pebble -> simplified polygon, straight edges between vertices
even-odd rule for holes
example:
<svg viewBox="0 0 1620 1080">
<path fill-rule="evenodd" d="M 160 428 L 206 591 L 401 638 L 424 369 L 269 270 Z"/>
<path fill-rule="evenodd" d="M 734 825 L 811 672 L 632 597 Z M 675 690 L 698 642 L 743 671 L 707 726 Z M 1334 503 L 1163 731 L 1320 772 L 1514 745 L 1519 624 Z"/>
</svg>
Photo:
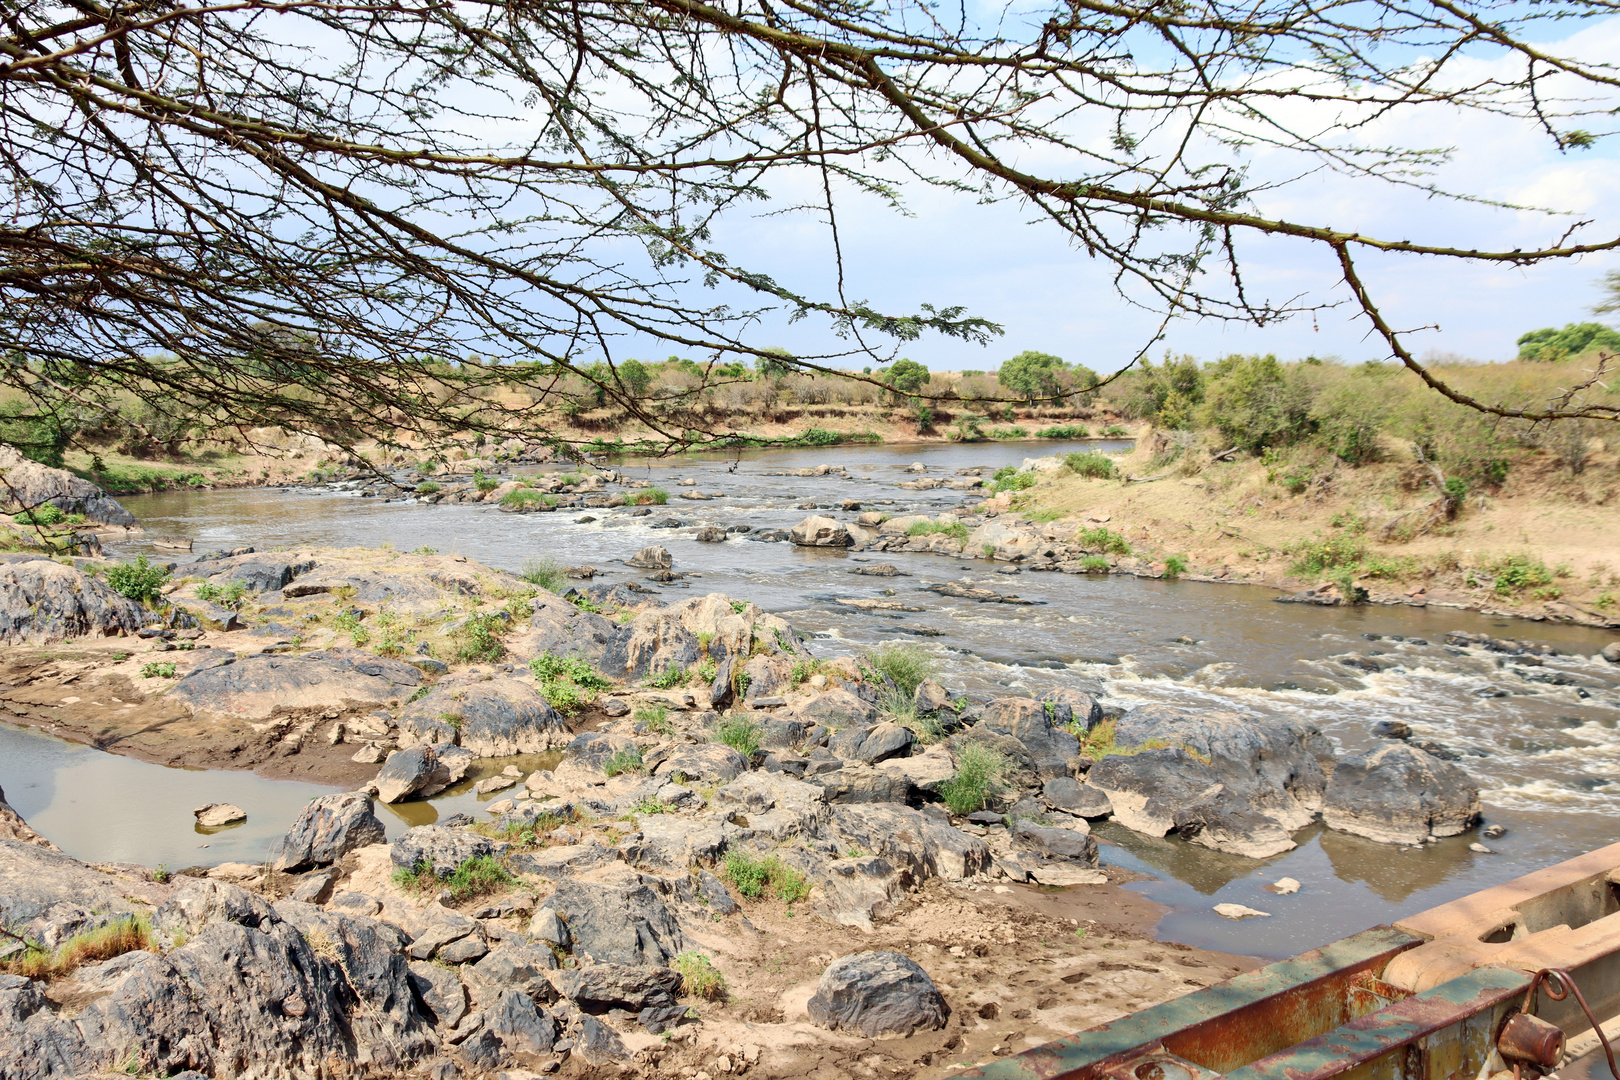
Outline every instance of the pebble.
<svg viewBox="0 0 1620 1080">
<path fill-rule="evenodd" d="M 1482 830 L 1482 835 L 1491 839 L 1497 839 L 1507 834 L 1508 830 L 1506 827 L 1499 824 L 1493 824 Z"/>
<path fill-rule="evenodd" d="M 1482 854 L 1494 854 L 1493 850 L 1481 843 L 1475 842 L 1469 845 L 1471 851 Z"/>
</svg>

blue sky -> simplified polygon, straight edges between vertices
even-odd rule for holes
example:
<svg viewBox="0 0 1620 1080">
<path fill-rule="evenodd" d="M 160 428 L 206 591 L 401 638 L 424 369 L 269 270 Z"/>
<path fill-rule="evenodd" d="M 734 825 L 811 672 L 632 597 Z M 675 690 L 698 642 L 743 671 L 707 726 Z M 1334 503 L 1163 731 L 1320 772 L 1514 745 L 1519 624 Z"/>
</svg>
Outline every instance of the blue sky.
<svg viewBox="0 0 1620 1080">
<path fill-rule="evenodd" d="M 958 304 L 1005 327 L 1007 333 L 988 348 L 931 337 L 906 347 L 905 354 L 937 370 L 992 367 L 1023 349 L 1045 350 L 1103 371 L 1116 370 L 1150 339 L 1158 319 L 1121 301 L 1111 286 L 1112 267 L 1071 248 L 1063 235 L 1017 204 L 978 205 L 972 199 L 913 184 L 902 189 L 914 216 L 901 216 L 869 199 L 845 197 L 840 207 L 848 296 L 894 312 L 912 311 L 921 303 Z M 1544 133 L 1519 122 L 1437 108 L 1382 123 L 1374 133 L 1383 140 L 1458 148 L 1434 178 L 1440 185 L 1503 201 L 1549 207 L 1560 216 L 1458 204 L 1377 183 L 1320 175 L 1267 194 L 1259 209 L 1269 215 L 1385 236 L 1480 248 L 1535 247 L 1552 242 L 1571 221 L 1588 220 L 1586 239 L 1620 235 L 1620 147 L 1612 137 L 1592 148 L 1561 153 Z M 1608 255 L 1525 269 L 1433 259 L 1365 257 L 1359 267 L 1392 323 L 1402 328 L 1437 327 L 1412 334 L 1412 351 L 1490 360 L 1511 358 L 1518 335 L 1533 328 L 1589 319 L 1603 271 L 1620 267 L 1620 256 Z M 1235 351 L 1342 357 L 1353 362 L 1387 356 L 1362 321 L 1333 310 L 1259 329 L 1186 321 L 1173 324 L 1165 345 L 1207 359 Z M 824 228 L 805 218 L 736 215 L 722 222 L 715 239 L 735 261 L 814 295 L 830 290 L 831 244 Z M 1298 242 L 1250 238 L 1245 245 L 1247 281 L 1272 297 L 1344 297 L 1328 252 Z M 784 320 L 761 326 L 749 339 L 803 353 L 836 347 L 835 339 L 807 320 L 790 326 Z M 1620 19 L 1610 18 L 1546 46 L 1561 52 L 1600 57 L 1620 56 Z M 1290 166 L 1276 154 L 1253 159 L 1256 174 L 1280 176 Z M 1482 71 L 1500 60 L 1469 60 Z M 630 351 L 660 357 L 657 347 Z"/>
</svg>

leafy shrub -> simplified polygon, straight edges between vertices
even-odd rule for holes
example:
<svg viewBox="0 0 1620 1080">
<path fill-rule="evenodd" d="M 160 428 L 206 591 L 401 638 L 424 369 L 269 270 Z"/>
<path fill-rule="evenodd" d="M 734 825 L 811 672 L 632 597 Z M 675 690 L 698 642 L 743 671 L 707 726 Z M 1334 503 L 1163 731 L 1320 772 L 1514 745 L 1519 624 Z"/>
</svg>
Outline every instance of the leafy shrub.
<svg viewBox="0 0 1620 1080">
<path fill-rule="evenodd" d="M 442 490 L 441 486 L 437 483 L 432 481 L 423 481 L 417 485 L 415 490 L 418 495 L 428 495 L 436 493 Z"/>
<path fill-rule="evenodd" d="M 27 524 L 45 527 L 50 527 L 59 524 L 68 516 L 58 507 L 50 503 L 44 503 L 36 507 L 23 511 L 16 515 L 16 519 Z"/>
<path fill-rule="evenodd" d="M 502 636 L 506 628 L 506 620 L 502 613 L 475 613 L 468 616 L 451 634 L 456 644 L 455 656 L 459 660 L 467 662 L 493 662 L 502 658 L 506 651 Z"/>
<path fill-rule="evenodd" d="M 1165 568 L 1164 577 L 1171 579 L 1178 578 L 1188 572 L 1188 562 L 1184 555 L 1171 555 L 1165 561 Z"/>
<path fill-rule="evenodd" d="M 499 486 L 500 482 L 492 478 L 488 477 L 481 471 L 475 471 L 473 475 L 473 483 L 476 489 L 482 493 L 487 494 Z"/>
<path fill-rule="evenodd" d="M 734 715 L 718 720 L 712 730 L 712 740 L 730 746 L 746 757 L 750 757 L 759 750 L 761 741 L 761 732 L 758 724 L 746 715 Z"/>
<path fill-rule="evenodd" d="M 907 530 L 907 536 L 946 535 L 965 543 L 969 534 L 966 525 L 959 521 L 945 523 L 933 521 L 914 522 Z"/>
<path fill-rule="evenodd" d="M 993 475 L 990 490 L 993 492 L 1026 490 L 1035 486 L 1038 481 L 1036 474 L 1032 472 L 1019 472 L 1014 466 L 1007 466 L 1000 469 Z"/>
<path fill-rule="evenodd" d="M 547 682 L 540 685 L 538 689 L 541 695 L 553 709 L 564 716 L 572 716 L 590 701 L 590 696 L 572 684 L 564 682 Z"/>
<path fill-rule="evenodd" d="M 1274 356 L 1232 355 L 1209 367 L 1202 415 L 1205 422 L 1219 430 L 1228 443 L 1255 454 L 1266 447 L 1287 445 L 1301 440 L 1313 433 L 1316 427 L 1310 416 L 1313 393 L 1309 382 L 1296 372 L 1284 368 Z"/>
<path fill-rule="evenodd" d="M 1092 528 L 1082 528 L 1076 533 L 1075 542 L 1085 548 L 1121 556 L 1129 556 L 1132 552 L 1132 547 L 1124 536 L 1103 526 L 1097 526 Z"/>
<path fill-rule="evenodd" d="M 871 650 L 866 657 L 867 664 L 877 672 L 893 681 L 899 692 L 907 698 L 912 697 L 920 684 L 936 675 L 939 669 L 938 660 L 914 644 L 886 644 Z"/>
<path fill-rule="evenodd" d="M 249 590 L 247 585 L 241 581 L 235 581 L 226 586 L 222 587 L 209 582 L 200 583 L 195 590 L 198 599 L 208 602 L 214 602 L 233 609 L 240 609 Z"/>
<path fill-rule="evenodd" d="M 667 490 L 655 487 L 637 491 L 627 494 L 625 500 L 627 505 L 666 505 L 670 496 Z"/>
<path fill-rule="evenodd" d="M 1086 555 L 1080 560 L 1082 572 L 1087 573 L 1108 573 L 1111 568 L 1105 556 L 1098 555 Z"/>
<path fill-rule="evenodd" d="M 611 681 L 597 673 L 583 657 L 562 657 L 550 652 L 543 652 L 529 662 L 531 672 L 538 680 L 547 681 L 566 679 L 583 688 L 595 690 L 607 689 L 612 685 Z"/>
<path fill-rule="evenodd" d="M 685 685 L 689 677 L 688 671 L 684 668 L 677 665 L 670 665 L 661 672 L 656 674 L 647 681 L 649 685 L 658 689 L 670 689 Z"/>
<path fill-rule="evenodd" d="M 1068 454 L 1064 458 L 1064 464 L 1072 472 L 1082 477 L 1100 479 L 1111 479 L 1117 476 L 1117 468 L 1115 462 L 1106 455 L 1095 451 Z"/>
<path fill-rule="evenodd" d="M 1102 430 L 1101 434 L 1106 437 L 1113 438 L 1125 438 L 1130 436 L 1130 431 L 1124 427 L 1116 424 L 1107 426 Z"/>
<path fill-rule="evenodd" d="M 992 429 L 986 432 L 989 438 L 1007 440 L 1028 438 L 1028 430 L 1020 426 L 1015 425 L 1010 427 Z"/>
<path fill-rule="evenodd" d="M 720 1002 L 726 998 L 728 990 L 726 979 L 713 965 L 707 956 L 694 952 L 684 952 L 677 955 L 672 966 L 682 978 L 683 989 L 693 996 Z"/>
<path fill-rule="evenodd" d="M 141 672 L 142 678 L 152 678 L 156 677 L 167 678 L 174 678 L 176 674 L 176 666 L 174 662 L 163 661 L 146 663 L 142 667 Z"/>
<path fill-rule="evenodd" d="M 727 853 L 722 875 L 733 884 L 744 897 L 757 900 L 769 890 L 779 899 L 789 904 L 808 897 L 811 888 L 802 873 L 785 863 L 775 854 L 761 858 L 736 850 Z"/>
<path fill-rule="evenodd" d="M 1568 324 L 1561 330 L 1549 327 L 1524 333 L 1517 341 L 1519 348 L 1518 359 L 1533 361 L 1561 361 L 1595 349 L 1601 349 L 1611 353 L 1620 353 L 1620 333 L 1602 323 L 1589 322 L 1578 324 Z"/>
<path fill-rule="evenodd" d="M 1008 760 L 1000 751 L 979 742 L 966 742 L 956 752 L 956 772 L 939 789 L 947 806 L 954 815 L 961 816 L 983 809 L 991 798 L 1003 790 L 1005 776 L 1009 766 Z"/>
<path fill-rule="evenodd" d="M 108 568 L 105 577 L 106 584 L 116 592 L 125 597 L 146 604 L 156 603 L 161 594 L 160 589 L 169 580 L 170 574 L 168 568 L 151 565 L 145 555 L 140 555 L 134 564 L 122 563 Z"/>
<path fill-rule="evenodd" d="M 604 762 L 604 774 L 610 778 L 626 773 L 641 773 L 647 771 L 640 749 L 635 746 L 624 750 L 617 751 Z"/>
<path fill-rule="evenodd" d="M 539 558 L 526 563 L 519 577 L 530 584 L 554 593 L 559 592 L 566 586 L 567 578 L 561 566 L 555 561 L 549 558 Z"/>
<path fill-rule="evenodd" d="M 1552 585 L 1555 574 L 1543 563 L 1525 554 L 1514 554 L 1494 561 L 1486 567 L 1495 577 L 1493 591 L 1502 596 L 1513 596 L 1527 589 L 1539 590 Z M 1538 598 L 1553 599 L 1553 595 Z"/>
<path fill-rule="evenodd" d="M 1359 566 L 1367 554 L 1364 543 L 1349 537 L 1300 541 L 1291 551 L 1297 558 L 1291 570 L 1296 574 L 1320 575 L 1335 568 L 1349 568 Z"/>
<path fill-rule="evenodd" d="M 392 878 L 396 884 L 409 891 L 424 892 L 448 890 L 455 901 L 459 902 L 492 893 L 517 883 L 517 879 L 494 855 L 482 855 L 464 861 L 448 876 L 442 879 L 435 874 L 430 864 L 423 862 L 411 869 L 397 869 Z"/>
<path fill-rule="evenodd" d="M 1035 437 L 1045 439 L 1076 439 L 1089 437 L 1090 432 L 1086 427 L 1078 425 L 1053 425 L 1035 432 Z"/>
</svg>

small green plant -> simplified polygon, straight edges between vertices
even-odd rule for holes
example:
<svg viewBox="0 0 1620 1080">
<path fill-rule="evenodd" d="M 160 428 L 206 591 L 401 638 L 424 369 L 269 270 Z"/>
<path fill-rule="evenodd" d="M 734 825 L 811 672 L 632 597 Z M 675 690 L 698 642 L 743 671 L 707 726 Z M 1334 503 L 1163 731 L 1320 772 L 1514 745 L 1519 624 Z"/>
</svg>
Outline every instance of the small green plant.
<svg viewBox="0 0 1620 1080">
<path fill-rule="evenodd" d="M 759 899 L 770 891 L 778 899 L 790 904 L 807 897 L 811 889 L 804 875 L 784 862 L 775 854 L 761 858 L 734 849 L 727 854 L 722 875 L 732 883 L 743 896 L 749 899 Z"/>
<path fill-rule="evenodd" d="M 1487 566 L 1487 570 L 1496 577 L 1493 590 L 1496 594 L 1506 597 L 1514 596 L 1526 590 L 1544 590 L 1553 584 L 1554 574 L 1544 563 L 1525 554 L 1513 554 L 1494 561 Z"/>
<path fill-rule="evenodd" d="M 449 711 L 445 711 L 440 713 L 438 718 L 459 732 L 463 728 L 464 720 L 462 714 Z"/>
<path fill-rule="evenodd" d="M 1111 438 L 1122 438 L 1131 436 L 1129 430 L 1116 424 L 1107 426 L 1102 430 L 1101 434 L 1106 437 Z"/>
<path fill-rule="evenodd" d="M 633 719 L 643 725 L 646 731 L 660 735 L 671 736 L 675 734 L 675 729 L 669 718 L 669 709 L 662 705 L 643 705 L 634 712 Z"/>
<path fill-rule="evenodd" d="M 1015 466 L 1005 466 L 994 473 L 989 490 L 998 493 L 1004 491 L 1021 491 L 1034 487 L 1039 480 L 1035 472 L 1019 472 Z"/>
<path fill-rule="evenodd" d="M 222 587 L 206 582 L 197 586 L 196 594 L 199 599 L 209 602 L 215 602 L 234 610 L 240 610 L 249 591 L 248 585 L 241 581 L 233 581 L 229 585 Z"/>
<path fill-rule="evenodd" d="M 1024 427 L 1015 425 L 1009 427 L 992 429 L 986 432 L 989 438 L 1007 440 L 1028 438 L 1028 431 Z"/>
<path fill-rule="evenodd" d="M 142 678 L 152 678 L 156 677 L 167 678 L 174 678 L 176 674 L 176 666 L 174 662 L 161 661 L 144 664 L 141 669 Z"/>
<path fill-rule="evenodd" d="M 1171 579 L 1176 579 L 1188 572 L 1188 561 L 1183 555 L 1171 555 L 1165 561 L 1164 577 Z"/>
<path fill-rule="evenodd" d="M 62 522 L 66 516 L 60 508 L 50 503 L 44 503 L 33 508 L 23 511 L 16 515 L 17 520 L 32 525 L 44 527 L 54 526 Z"/>
<path fill-rule="evenodd" d="M 539 505 L 543 505 L 555 507 L 560 501 L 557 496 L 545 493 L 529 488 L 519 488 L 507 493 L 500 501 L 500 505 L 518 508 Z"/>
<path fill-rule="evenodd" d="M 1099 479 L 1114 479 L 1118 474 L 1117 467 L 1113 459 L 1097 451 L 1089 451 L 1065 455 L 1064 465 L 1073 473 L 1086 478 Z"/>
<path fill-rule="evenodd" d="M 429 556 L 438 554 L 438 549 L 427 545 L 423 545 L 413 551 L 412 554 L 420 556 Z"/>
<path fill-rule="evenodd" d="M 873 670 L 892 681 L 899 692 L 907 698 L 912 697 L 921 683 L 934 677 L 939 672 L 939 663 L 937 659 L 917 646 L 908 644 L 886 644 L 869 651 L 866 656 L 866 661 Z"/>
<path fill-rule="evenodd" d="M 166 863 L 160 863 L 152 870 L 152 877 L 154 881 L 160 884 L 166 884 L 170 879 L 171 875 Z"/>
<path fill-rule="evenodd" d="M 597 673 L 583 657 L 562 657 L 550 652 L 543 652 L 528 663 L 532 673 L 539 681 L 552 681 L 565 679 L 585 689 L 598 690 L 606 689 L 612 686 L 611 681 Z"/>
<path fill-rule="evenodd" d="M 945 535 L 951 537 L 961 543 L 965 543 L 969 535 L 967 527 L 960 521 L 946 523 L 934 521 L 926 521 L 913 523 L 907 530 L 907 536 Z"/>
<path fill-rule="evenodd" d="M 1080 561 L 1082 572 L 1087 574 L 1100 573 L 1107 574 L 1111 568 L 1106 557 L 1101 555 L 1086 555 Z"/>
<path fill-rule="evenodd" d="M 649 679 L 649 685 L 658 689 L 670 689 L 685 685 L 689 677 L 689 673 L 685 668 L 672 664 Z"/>
<path fill-rule="evenodd" d="M 721 1001 L 726 998 L 728 990 L 725 978 L 705 955 L 690 951 L 678 954 L 672 965 L 675 971 L 681 976 L 683 989 L 690 995 L 712 1001 Z"/>
<path fill-rule="evenodd" d="M 153 939 L 150 924 L 141 917 L 129 917 L 116 920 L 100 927 L 68 938 L 53 949 L 47 949 L 30 940 L 22 953 L 0 963 L 0 971 L 33 979 L 44 980 L 62 978 L 85 964 L 108 959 L 133 951 L 153 949 Z"/>
<path fill-rule="evenodd" d="M 593 614 L 601 614 L 607 611 L 604 607 L 582 593 L 575 592 L 564 597 L 568 601 L 581 611 Z"/>
<path fill-rule="evenodd" d="M 1075 537 L 1075 542 L 1087 549 L 1126 557 L 1132 553 L 1132 547 L 1124 536 L 1103 526 L 1098 526 L 1093 528 L 1084 528 L 1078 531 Z"/>
<path fill-rule="evenodd" d="M 669 498 L 669 494 L 667 490 L 655 487 L 633 492 L 627 495 L 625 499 L 627 505 L 667 505 Z"/>
<path fill-rule="evenodd" d="M 499 481 L 486 476 L 482 471 L 475 471 L 473 475 L 473 483 L 476 489 L 482 493 L 487 494 L 499 486 Z"/>
<path fill-rule="evenodd" d="M 105 575 L 106 584 L 116 592 L 129 599 L 146 604 L 153 604 L 160 598 L 162 586 L 169 580 L 170 572 L 164 567 L 151 565 L 145 555 L 140 555 L 134 564 L 122 563 L 108 568 Z"/>
<path fill-rule="evenodd" d="M 822 665 L 820 660 L 807 658 L 794 664 L 789 675 L 790 685 L 796 688 L 818 673 Z"/>
<path fill-rule="evenodd" d="M 502 638 L 507 622 L 501 613 L 475 613 L 468 616 L 451 634 L 456 644 L 455 655 L 457 659 L 466 662 L 495 662 L 505 655 L 506 649 Z"/>
<path fill-rule="evenodd" d="M 402 888 L 420 893 L 447 889 L 454 900 L 458 902 L 489 894 L 517 883 L 517 878 L 493 855 L 481 855 L 464 861 L 449 875 L 443 878 L 436 875 L 431 865 L 424 861 L 409 869 L 399 869 L 394 872 L 393 881 Z"/>
<path fill-rule="evenodd" d="M 563 568 L 554 560 L 547 558 L 540 558 L 526 563 L 519 577 L 530 584 L 554 593 L 560 592 L 566 585 L 567 579 Z"/>
<path fill-rule="evenodd" d="M 1086 427 L 1078 425 L 1053 425 L 1035 432 L 1035 437 L 1046 439 L 1077 439 L 1089 437 L 1090 432 Z"/>
<path fill-rule="evenodd" d="M 635 803 L 632 808 L 632 813 L 639 815 L 655 815 L 675 812 L 673 805 L 655 796 L 644 796 Z"/>
<path fill-rule="evenodd" d="M 956 771 L 941 787 L 940 792 L 949 810 L 958 817 L 983 809 L 991 798 L 1000 793 L 1004 787 L 1004 779 L 1009 767 L 1008 759 L 999 751 L 982 743 L 969 741 L 960 746 L 956 753 Z"/>
<path fill-rule="evenodd" d="M 738 614 L 742 614 L 748 606 L 748 602 L 741 600 L 731 600 L 730 605 L 734 613 Z"/>
<path fill-rule="evenodd" d="M 776 642 L 779 648 L 791 655 L 798 655 L 794 647 L 791 640 L 780 626 L 774 628 L 774 634 Z"/>
<path fill-rule="evenodd" d="M 603 769 L 605 775 L 610 778 L 626 773 L 642 773 L 647 770 L 640 750 L 637 746 L 617 751 L 604 762 Z"/>
<path fill-rule="evenodd" d="M 442 490 L 441 485 L 433 481 L 421 481 L 416 488 L 416 493 L 420 495 L 429 495 L 437 493 Z"/>
<path fill-rule="evenodd" d="M 746 757 L 750 757 L 760 748 L 761 734 L 759 725 L 746 715 L 734 715 L 719 719 L 712 729 L 712 740 L 730 746 Z"/>
</svg>

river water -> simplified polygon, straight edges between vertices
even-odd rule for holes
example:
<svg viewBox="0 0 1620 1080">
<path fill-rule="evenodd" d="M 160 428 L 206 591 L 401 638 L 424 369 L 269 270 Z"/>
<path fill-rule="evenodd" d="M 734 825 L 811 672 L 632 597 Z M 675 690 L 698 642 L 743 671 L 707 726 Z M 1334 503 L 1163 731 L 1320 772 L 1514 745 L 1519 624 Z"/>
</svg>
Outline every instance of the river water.
<svg viewBox="0 0 1620 1080">
<path fill-rule="evenodd" d="M 426 506 L 310 489 L 166 493 L 123 500 L 148 531 L 118 552 L 148 551 L 151 536 L 190 535 L 199 552 L 246 545 L 430 546 L 515 571 L 537 556 L 597 566 L 610 582 L 640 576 L 618 562 L 646 544 L 666 545 L 689 580 L 661 588 L 665 600 L 713 590 L 754 601 L 814 635 L 819 655 L 853 654 L 887 640 L 912 642 L 938 656 L 945 686 L 978 694 L 1039 693 L 1062 685 L 1099 692 L 1122 703 L 1169 702 L 1310 719 L 1346 751 L 1367 747 L 1376 721 L 1405 720 L 1421 738 L 1451 747 L 1481 787 L 1488 821 L 1510 829 L 1486 855 L 1469 850 L 1476 834 L 1406 851 L 1315 828 L 1299 834 L 1297 850 L 1261 863 L 1102 825 L 1104 860 L 1152 876 L 1130 886 L 1171 906 L 1159 932 L 1166 938 L 1265 957 L 1286 956 L 1620 839 L 1620 669 L 1593 657 L 1613 634 L 1446 610 L 1397 607 L 1320 608 L 1274 603 L 1271 590 L 1242 586 L 1037 573 L 1000 574 L 985 564 L 921 555 L 811 550 L 735 537 L 722 544 L 697 543 L 692 530 L 707 524 L 786 528 L 805 517 L 807 500 L 830 507 L 855 498 L 868 510 L 936 513 L 964 501 L 962 491 L 899 489 L 916 460 L 933 476 L 1079 448 L 1075 445 L 1003 444 L 849 447 L 686 457 L 618 466 L 678 494 L 686 477 L 712 501 L 672 501 L 644 518 L 613 509 L 514 515 L 479 506 Z M 260 857 L 303 800 L 326 789 L 229 773 L 180 773 L 13 731 L 0 732 L 0 786 L 37 828 L 80 857 L 181 865 Z M 1562 652 L 1539 667 L 1441 642 L 1451 629 L 1548 642 Z M 205 837 L 194 832 L 189 809 L 206 801 L 232 801 L 250 812 L 248 826 Z M 391 831 L 479 803 L 465 784 L 434 803 L 387 810 Z M 923 591 L 930 584 L 962 579 L 1039 602 L 1030 606 L 979 604 Z M 916 612 L 860 613 L 833 601 L 890 591 Z M 69 798 L 132 811 L 104 832 L 67 806 Z M 1227 900 L 1273 913 L 1271 918 L 1228 923 L 1210 911 Z M 849 476 L 783 477 L 768 473 L 823 464 L 845 465 Z M 849 573 L 862 562 L 891 562 L 911 576 L 879 579 Z M 1279 898 L 1261 888 L 1284 875 L 1301 881 L 1301 893 Z M 1339 661 L 1375 657 L 1384 670 L 1369 674 Z M 672 516 L 688 527 L 652 528 Z"/>
</svg>

